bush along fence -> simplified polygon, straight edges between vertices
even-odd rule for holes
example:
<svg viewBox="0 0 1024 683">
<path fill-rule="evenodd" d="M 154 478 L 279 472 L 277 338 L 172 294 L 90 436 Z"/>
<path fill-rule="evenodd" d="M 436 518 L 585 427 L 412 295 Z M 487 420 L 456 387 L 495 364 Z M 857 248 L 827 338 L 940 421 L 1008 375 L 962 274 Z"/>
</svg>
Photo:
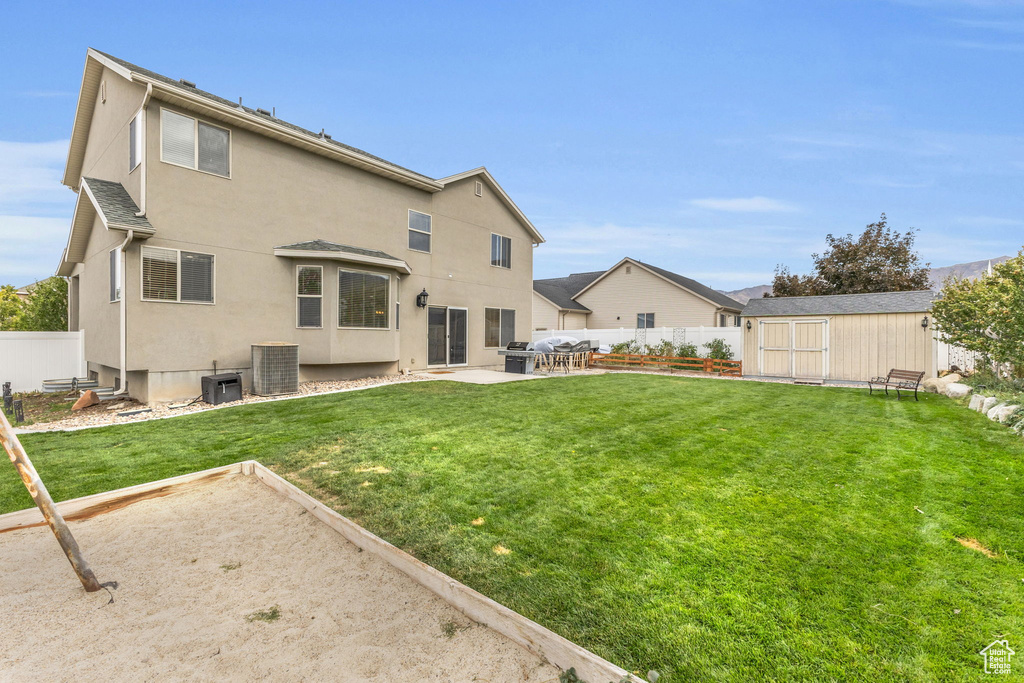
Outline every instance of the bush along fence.
<svg viewBox="0 0 1024 683">
<path fill-rule="evenodd" d="M 594 352 L 590 355 L 590 365 L 605 365 L 676 370 L 676 369 L 736 376 L 742 376 L 742 361 L 714 358 L 702 358 L 683 356 L 669 356 L 626 353 L 613 353 L 603 354 Z"/>
</svg>

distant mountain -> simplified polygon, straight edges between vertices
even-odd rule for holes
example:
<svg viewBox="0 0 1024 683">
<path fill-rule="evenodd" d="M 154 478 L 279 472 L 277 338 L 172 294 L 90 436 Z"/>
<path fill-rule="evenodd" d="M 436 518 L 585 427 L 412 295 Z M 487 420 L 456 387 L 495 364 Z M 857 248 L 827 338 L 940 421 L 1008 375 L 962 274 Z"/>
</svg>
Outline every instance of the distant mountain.
<svg viewBox="0 0 1024 683">
<path fill-rule="evenodd" d="M 985 272 L 990 263 L 994 265 L 1009 260 L 1010 256 L 1002 256 L 996 258 L 952 265 L 944 267 L 932 268 L 930 272 L 931 286 L 936 289 L 941 288 L 943 281 L 952 274 L 960 278 L 975 279 Z M 742 289 L 728 291 L 718 290 L 744 305 L 752 298 L 760 298 L 766 293 L 771 293 L 772 285 L 759 285 Z"/>
</svg>

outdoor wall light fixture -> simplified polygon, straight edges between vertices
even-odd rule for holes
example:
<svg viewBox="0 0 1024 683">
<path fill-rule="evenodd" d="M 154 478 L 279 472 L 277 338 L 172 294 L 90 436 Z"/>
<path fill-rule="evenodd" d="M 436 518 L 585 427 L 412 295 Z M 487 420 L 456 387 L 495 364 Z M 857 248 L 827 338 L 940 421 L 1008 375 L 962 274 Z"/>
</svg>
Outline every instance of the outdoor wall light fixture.
<svg viewBox="0 0 1024 683">
<path fill-rule="evenodd" d="M 748 331 L 752 329 L 752 324 L 750 320 L 747 320 L 746 323 L 746 328 Z"/>
<path fill-rule="evenodd" d="M 926 316 L 922 318 L 921 324 L 922 328 L 927 328 L 929 324 L 929 318 Z"/>
<path fill-rule="evenodd" d="M 427 307 L 427 301 L 429 295 L 425 288 L 424 288 L 421 293 L 417 295 L 416 300 L 416 305 L 421 308 Z"/>
</svg>

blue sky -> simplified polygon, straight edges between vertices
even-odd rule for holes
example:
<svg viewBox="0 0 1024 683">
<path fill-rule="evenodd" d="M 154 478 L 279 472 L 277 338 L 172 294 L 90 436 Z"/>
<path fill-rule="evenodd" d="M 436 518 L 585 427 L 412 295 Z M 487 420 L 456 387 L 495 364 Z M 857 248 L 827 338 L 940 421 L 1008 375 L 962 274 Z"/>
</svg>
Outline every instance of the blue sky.
<svg viewBox="0 0 1024 683">
<path fill-rule="evenodd" d="M 275 107 L 279 116 L 436 178 L 485 164 L 548 240 L 534 252 L 536 278 L 607 268 L 627 254 L 727 290 L 767 282 L 778 262 L 804 273 L 827 233 L 858 232 L 885 211 L 895 229 L 917 228 L 920 253 L 935 266 L 1016 253 L 1024 242 L 1024 0 L 786 2 L 626 3 L 476 2 L 459 3 L 69 3 L 5 2 L 0 117 L 0 282 L 19 285 L 52 274 L 64 245 L 75 195 L 59 184 L 87 46 L 91 46 L 252 106 Z"/>
</svg>

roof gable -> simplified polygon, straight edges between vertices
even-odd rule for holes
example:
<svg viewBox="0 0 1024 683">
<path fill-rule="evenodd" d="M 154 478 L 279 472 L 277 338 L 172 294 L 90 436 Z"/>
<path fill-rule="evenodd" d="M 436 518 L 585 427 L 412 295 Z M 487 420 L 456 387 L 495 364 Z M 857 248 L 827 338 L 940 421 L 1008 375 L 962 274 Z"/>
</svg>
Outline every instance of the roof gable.
<svg viewBox="0 0 1024 683">
<path fill-rule="evenodd" d="M 590 309 L 576 301 L 571 297 L 565 289 L 552 284 L 548 284 L 542 281 L 534 281 L 533 286 L 534 292 L 561 310 L 567 310 L 585 312 L 590 312 Z"/>
<path fill-rule="evenodd" d="M 664 269 L 627 257 L 602 273 L 573 296 L 578 297 L 624 264 L 635 265 L 646 270 L 650 273 L 667 281 L 676 286 L 686 290 L 698 297 L 711 303 L 715 306 L 739 312 L 744 307 L 739 302 L 690 278 L 685 277 Z"/>
<path fill-rule="evenodd" d="M 444 186 L 450 185 L 465 179 L 476 176 L 486 182 L 497 195 L 501 201 L 530 234 L 535 244 L 545 243 L 545 239 L 499 184 L 484 166 L 474 169 L 440 179 L 437 182 Z"/>
</svg>

